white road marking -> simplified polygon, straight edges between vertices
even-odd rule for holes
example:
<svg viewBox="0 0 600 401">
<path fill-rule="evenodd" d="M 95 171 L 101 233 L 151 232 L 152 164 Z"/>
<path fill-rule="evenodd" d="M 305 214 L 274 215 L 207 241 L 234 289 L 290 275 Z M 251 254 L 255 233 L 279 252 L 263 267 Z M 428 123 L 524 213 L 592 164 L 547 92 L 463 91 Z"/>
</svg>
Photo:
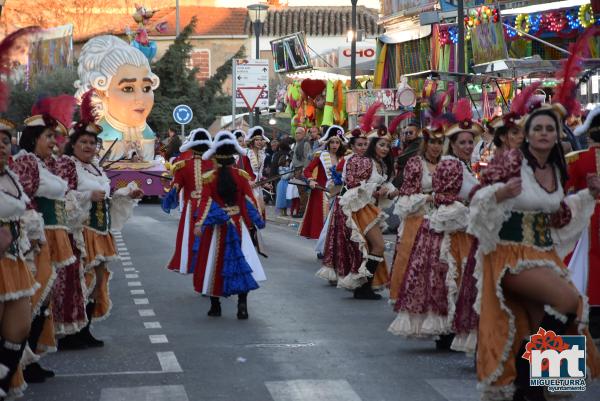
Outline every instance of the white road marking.
<svg viewBox="0 0 600 401">
<path fill-rule="evenodd" d="M 448 401 L 476 401 L 480 400 L 481 396 L 480 392 L 476 388 L 477 384 L 477 380 L 457 379 L 427 379 L 426 382 Z"/>
<path fill-rule="evenodd" d="M 361 399 L 346 380 L 291 380 L 289 381 L 280 381 L 266 382 L 265 384 L 274 401 L 312 401 L 316 400 L 321 401 L 362 401 Z"/>
<path fill-rule="evenodd" d="M 269 343 L 249 344 L 245 345 L 245 347 L 250 348 L 298 348 L 311 347 L 316 346 L 316 344 L 311 342 L 312 343 Z"/>
<path fill-rule="evenodd" d="M 160 322 L 144 322 L 144 325 L 146 329 L 158 329 L 162 328 Z"/>
<path fill-rule="evenodd" d="M 124 268 L 125 273 L 126 272 L 135 271 L 135 268 L 133 267 L 126 267 L 128 268 Z"/>
<path fill-rule="evenodd" d="M 168 339 L 167 339 L 166 335 L 158 334 L 160 335 L 149 335 L 149 339 L 152 344 L 159 344 L 168 343 Z"/>
<path fill-rule="evenodd" d="M 123 261 L 122 264 L 124 266 L 133 266 L 133 263 L 130 261 Z"/>
<path fill-rule="evenodd" d="M 137 274 L 125 274 L 125 278 L 128 279 L 135 279 L 139 278 L 139 275 Z"/>
<path fill-rule="evenodd" d="M 142 309 L 138 310 L 138 312 L 141 317 L 152 317 L 156 316 L 156 315 L 153 309 Z"/>
<path fill-rule="evenodd" d="M 133 300 L 135 305 L 148 305 L 149 303 L 149 302 L 148 298 L 134 298 Z"/>
<path fill-rule="evenodd" d="M 157 356 L 160 364 L 162 368 L 163 372 L 172 372 L 174 373 L 179 372 L 183 372 L 183 371 L 173 351 L 169 351 L 167 352 L 157 352 Z"/>
<path fill-rule="evenodd" d="M 119 256 L 123 257 L 124 256 L 130 256 L 130 253 L 126 251 L 120 251 L 119 254 Z"/>
<path fill-rule="evenodd" d="M 130 261 L 131 259 L 131 257 L 129 256 L 122 256 L 119 258 L 123 261 Z"/>
<path fill-rule="evenodd" d="M 142 286 L 142 285 L 140 281 L 131 281 L 127 283 L 129 287 L 133 287 Z"/>
<path fill-rule="evenodd" d="M 145 295 L 145 290 L 143 289 L 133 289 L 135 290 L 130 290 L 130 294 L 133 295 Z"/>
<path fill-rule="evenodd" d="M 145 386 L 135 387 L 113 388 L 104 388 L 101 390 L 100 401 L 190 401 L 183 385 L 164 385 L 162 386 Z"/>
</svg>

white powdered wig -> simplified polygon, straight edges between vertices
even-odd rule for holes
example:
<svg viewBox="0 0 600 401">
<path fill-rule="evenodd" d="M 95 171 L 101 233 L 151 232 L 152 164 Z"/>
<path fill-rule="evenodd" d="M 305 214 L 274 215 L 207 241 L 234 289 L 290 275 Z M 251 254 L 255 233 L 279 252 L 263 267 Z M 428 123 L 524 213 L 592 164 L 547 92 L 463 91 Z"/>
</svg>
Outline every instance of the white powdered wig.
<svg viewBox="0 0 600 401">
<path fill-rule="evenodd" d="M 83 96 L 83 94 L 93 88 L 100 91 L 105 91 L 109 88 L 112 77 L 117 73 L 118 68 L 124 65 L 132 65 L 136 67 L 144 67 L 148 69 L 149 73 L 148 77 L 152 82 L 152 89 L 155 90 L 160 85 L 160 80 L 158 76 L 151 72 L 149 61 L 143 53 L 118 37 L 110 35 L 102 35 L 90 39 L 83 47 L 78 60 L 78 73 L 79 79 L 74 84 L 77 89 L 75 97 L 79 99 Z M 105 111 L 101 107 L 96 107 L 99 119 L 103 116 Z M 94 103 L 98 106 L 102 104 L 96 95 L 94 95 Z"/>
<path fill-rule="evenodd" d="M 203 154 L 202 159 L 207 160 L 211 158 L 217 153 L 219 148 L 224 145 L 233 145 L 235 149 L 240 155 L 244 155 L 246 152 L 246 150 L 240 146 L 237 140 L 233 134 L 229 131 L 223 130 L 224 131 L 219 131 L 213 140 L 211 147 L 208 151 Z"/>
<path fill-rule="evenodd" d="M 575 136 L 580 136 L 586 133 L 591 127 L 592 120 L 597 116 L 600 115 L 600 106 L 596 106 L 594 109 L 589 112 L 587 117 L 583 124 L 576 128 L 573 132 Z"/>
<path fill-rule="evenodd" d="M 211 134 L 204 128 L 198 128 L 191 131 L 180 148 L 180 152 L 184 152 L 198 145 L 206 145 L 210 148 L 212 144 Z"/>
<path fill-rule="evenodd" d="M 270 141 L 265 135 L 265 131 L 263 127 L 259 126 L 255 126 L 251 128 L 250 128 L 247 133 L 245 139 L 248 143 L 252 138 L 260 135 L 268 144 Z"/>
</svg>

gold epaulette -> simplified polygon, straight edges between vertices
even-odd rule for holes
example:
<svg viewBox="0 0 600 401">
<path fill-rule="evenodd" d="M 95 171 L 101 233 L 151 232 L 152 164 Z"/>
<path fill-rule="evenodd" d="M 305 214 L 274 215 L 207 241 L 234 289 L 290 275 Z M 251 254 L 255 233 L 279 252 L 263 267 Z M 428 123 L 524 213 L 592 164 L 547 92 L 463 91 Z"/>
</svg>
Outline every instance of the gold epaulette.
<svg viewBox="0 0 600 401">
<path fill-rule="evenodd" d="M 202 182 L 205 183 L 211 183 L 215 176 L 214 171 L 216 170 L 212 170 L 202 174 Z"/>
<path fill-rule="evenodd" d="M 319 155 L 321 155 L 323 151 L 319 150 L 320 151 L 315 151 L 317 152 L 313 153 L 313 158 L 317 158 L 321 156 Z"/>
<path fill-rule="evenodd" d="M 177 171 L 181 169 L 185 166 L 185 160 L 183 160 L 172 164 L 168 162 L 165 165 L 166 168 L 173 174 Z"/>
<path fill-rule="evenodd" d="M 580 150 L 576 151 L 572 151 L 565 155 L 565 158 L 568 164 L 572 163 L 578 160 L 580 154 L 587 151 L 588 150 Z"/>
<path fill-rule="evenodd" d="M 349 156 L 353 154 L 353 151 L 351 149 L 347 149 L 345 153 L 345 156 Z"/>
<path fill-rule="evenodd" d="M 239 175 L 247 180 L 250 180 L 251 178 L 249 174 L 244 170 L 242 169 L 238 169 L 238 171 Z"/>
</svg>

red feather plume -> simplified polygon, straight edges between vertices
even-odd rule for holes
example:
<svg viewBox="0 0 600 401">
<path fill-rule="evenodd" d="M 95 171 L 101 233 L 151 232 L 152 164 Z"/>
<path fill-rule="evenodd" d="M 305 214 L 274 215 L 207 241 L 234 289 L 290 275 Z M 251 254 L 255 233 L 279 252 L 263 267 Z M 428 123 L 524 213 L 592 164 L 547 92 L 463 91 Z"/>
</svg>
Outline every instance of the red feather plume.
<svg viewBox="0 0 600 401">
<path fill-rule="evenodd" d="M 582 69 L 581 63 L 586 52 L 590 38 L 598 34 L 600 30 L 599 26 L 593 26 L 582 33 L 579 37 L 577 41 L 569 46 L 570 55 L 567 60 L 563 62 L 562 67 L 557 73 L 556 77 L 563 80 L 557 88 L 555 95 L 553 99 L 553 103 L 560 103 L 566 110 L 568 115 L 572 114 L 576 110 L 581 107 L 576 98 L 575 92 L 577 88 L 576 78 Z"/>
<path fill-rule="evenodd" d="M 414 118 L 415 114 L 412 112 L 405 112 L 396 117 L 391 121 L 389 125 L 388 132 L 393 135 L 396 129 L 400 123 L 401 122 L 409 118 Z"/>
<path fill-rule="evenodd" d="M 457 122 L 470 121 L 472 120 L 473 114 L 470 100 L 466 98 L 460 98 L 456 103 L 453 108 L 453 112 L 454 118 Z"/>
<path fill-rule="evenodd" d="M 517 95 L 514 98 L 511 104 L 510 113 L 514 115 L 519 117 L 523 116 L 529 112 L 529 105 L 531 98 L 535 92 L 541 84 L 539 81 L 527 86 Z"/>
<path fill-rule="evenodd" d="M 70 95 L 61 95 L 54 97 L 47 97 L 40 100 L 32 107 L 31 115 L 45 115 L 49 116 L 63 124 L 67 130 L 68 130 L 71 125 L 76 105 L 76 99 Z"/>
<path fill-rule="evenodd" d="M 8 76 L 13 68 L 12 58 L 16 50 L 20 40 L 26 36 L 39 32 L 41 28 L 35 27 L 26 27 L 18 30 L 5 37 L 0 43 L 0 76 Z M 8 104 L 9 90 L 9 86 L 5 80 L 0 79 L 0 111 L 6 111 Z"/>
<path fill-rule="evenodd" d="M 368 132 L 372 129 L 374 120 L 375 120 L 375 115 L 379 109 L 383 106 L 383 102 L 376 102 L 370 106 L 366 113 L 362 117 L 360 123 L 360 127 L 364 132 Z"/>
<path fill-rule="evenodd" d="M 89 91 L 85 92 L 81 99 L 80 110 L 80 122 L 85 125 L 96 122 L 96 118 L 95 111 L 94 107 L 92 103 L 92 98 L 94 93 L 94 89 L 90 89 Z"/>
</svg>

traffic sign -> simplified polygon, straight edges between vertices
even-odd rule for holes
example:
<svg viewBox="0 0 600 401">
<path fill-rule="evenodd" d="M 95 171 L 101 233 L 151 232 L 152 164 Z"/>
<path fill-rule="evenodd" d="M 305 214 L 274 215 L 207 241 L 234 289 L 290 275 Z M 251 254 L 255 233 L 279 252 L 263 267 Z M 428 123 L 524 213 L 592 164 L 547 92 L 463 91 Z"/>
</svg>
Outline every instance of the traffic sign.
<svg viewBox="0 0 600 401">
<path fill-rule="evenodd" d="M 236 94 L 235 92 L 236 107 L 261 108 L 265 108 L 269 107 L 269 60 L 263 59 L 235 59 L 233 63 L 234 69 L 233 74 L 235 81 Z M 253 95 L 259 93 L 259 88 L 262 88 L 255 103 L 253 100 Z"/>
<path fill-rule="evenodd" d="M 175 107 L 173 111 L 173 117 L 176 123 L 183 125 L 190 123 L 193 117 L 193 113 L 192 109 L 188 106 L 183 104 Z"/>
</svg>

